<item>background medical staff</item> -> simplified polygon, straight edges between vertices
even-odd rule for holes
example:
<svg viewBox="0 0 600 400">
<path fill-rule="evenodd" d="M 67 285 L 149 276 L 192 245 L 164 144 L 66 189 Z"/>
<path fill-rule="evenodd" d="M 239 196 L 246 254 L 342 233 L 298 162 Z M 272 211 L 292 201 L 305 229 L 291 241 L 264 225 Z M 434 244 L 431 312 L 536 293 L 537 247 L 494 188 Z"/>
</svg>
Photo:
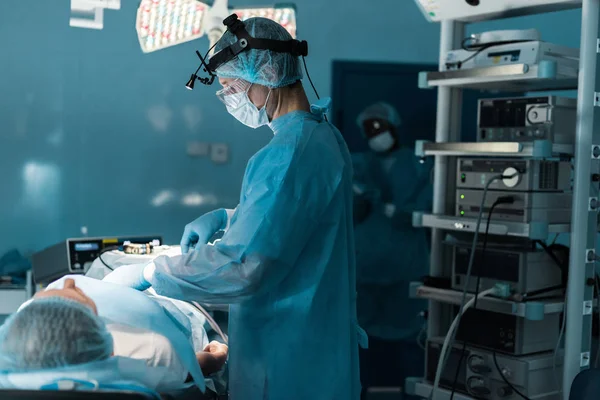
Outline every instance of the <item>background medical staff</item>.
<svg viewBox="0 0 600 400">
<path fill-rule="evenodd" d="M 369 152 L 353 154 L 354 176 L 354 208 L 358 293 L 358 316 L 360 325 L 365 329 L 369 337 L 369 348 L 361 351 L 361 379 L 364 389 L 371 387 L 398 387 L 404 385 L 404 377 L 423 375 L 424 354 L 417 342 L 417 337 L 424 324 L 424 319 L 418 314 L 426 308 L 426 302 L 409 298 L 409 282 L 419 280 L 428 273 L 429 261 L 429 247 L 426 229 L 412 228 L 412 212 L 416 210 L 432 210 L 432 188 L 431 184 L 432 162 L 421 163 L 414 153 L 414 149 L 399 146 L 398 136 L 401 123 L 398 113 L 391 105 L 381 102 L 367 107 L 356 119 L 368 143 Z"/>
</svg>

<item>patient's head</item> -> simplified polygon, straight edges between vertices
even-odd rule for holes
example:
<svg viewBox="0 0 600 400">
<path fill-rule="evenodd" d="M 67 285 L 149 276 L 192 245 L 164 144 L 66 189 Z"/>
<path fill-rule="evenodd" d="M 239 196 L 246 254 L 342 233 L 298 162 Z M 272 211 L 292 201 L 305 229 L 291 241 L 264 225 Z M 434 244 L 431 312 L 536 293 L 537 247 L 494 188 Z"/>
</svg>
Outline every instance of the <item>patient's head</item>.
<svg viewBox="0 0 600 400">
<path fill-rule="evenodd" d="M 54 368 L 80 364 L 106 359 L 110 357 L 113 351 L 113 341 L 102 320 L 97 317 L 95 305 L 80 289 L 76 288 L 72 280 L 67 286 L 65 281 L 65 289 L 47 291 L 39 295 L 28 305 L 8 319 L 0 328 L 0 370 L 11 371 L 19 371 Z"/>
<path fill-rule="evenodd" d="M 80 288 L 76 287 L 74 279 L 65 279 L 63 289 L 52 289 L 39 292 L 33 297 L 37 299 L 41 298 L 56 297 L 60 297 L 72 300 L 87 306 L 92 310 L 94 314 L 97 314 L 97 310 L 96 305 L 93 300 L 84 293 Z"/>
</svg>

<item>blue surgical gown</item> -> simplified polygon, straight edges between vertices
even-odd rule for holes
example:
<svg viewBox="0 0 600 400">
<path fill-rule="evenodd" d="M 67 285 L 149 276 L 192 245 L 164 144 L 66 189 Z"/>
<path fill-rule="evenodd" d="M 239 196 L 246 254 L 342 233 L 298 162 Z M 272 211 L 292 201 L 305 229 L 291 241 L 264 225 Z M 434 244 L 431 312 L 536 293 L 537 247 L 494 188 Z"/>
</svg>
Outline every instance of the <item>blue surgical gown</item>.
<svg viewBox="0 0 600 400">
<path fill-rule="evenodd" d="M 409 298 L 409 285 L 411 281 L 418 281 L 429 272 L 429 245 L 425 229 L 412 228 L 412 211 L 430 211 L 432 206 L 431 162 L 420 163 L 413 150 L 406 148 L 401 148 L 385 155 L 370 152 L 353 154 L 355 192 L 360 192 L 354 204 L 363 206 L 366 210 L 355 226 L 357 278 L 358 284 L 358 316 L 360 324 L 370 336 L 386 340 L 413 340 L 423 325 L 423 319 L 417 315 L 426 308 L 426 302 Z"/>
<path fill-rule="evenodd" d="M 340 132 L 316 113 L 296 111 L 278 118 L 269 125 L 275 134 L 272 140 L 249 161 L 243 181 L 240 202 L 222 239 L 214 245 L 200 245 L 192 252 L 182 256 L 155 258 L 155 272 L 150 282 L 158 294 L 181 299 L 230 304 L 229 341 L 230 395 L 232 400 L 360 399 L 358 341 L 365 338 L 356 320 L 356 286 L 352 216 L 352 162 Z"/>
</svg>

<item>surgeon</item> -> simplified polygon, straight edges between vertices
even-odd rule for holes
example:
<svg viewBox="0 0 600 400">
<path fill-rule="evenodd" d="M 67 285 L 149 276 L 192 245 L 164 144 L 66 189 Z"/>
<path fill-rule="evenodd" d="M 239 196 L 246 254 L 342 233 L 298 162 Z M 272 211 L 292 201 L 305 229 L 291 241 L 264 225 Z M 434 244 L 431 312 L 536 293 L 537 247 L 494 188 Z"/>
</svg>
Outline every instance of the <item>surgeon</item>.
<svg viewBox="0 0 600 400">
<path fill-rule="evenodd" d="M 428 273 L 429 263 L 429 247 L 425 229 L 412 228 L 412 211 L 430 211 L 432 206 L 431 163 L 420 163 L 412 148 L 400 145 L 401 121 L 397 111 L 389 104 L 381 102 L 368 107 L 357 117 L 357 123 L 368 145 L 368 152 L 354 154 L 355 228 L 358 292 L 358 316 L 361 326 L 365 328 L 369 337 L 369 349 L 361 350 L 361 381 L 366 390 L 370 387 L 403 387 L 405 377 L 422 376 L 424 356 L 417 342 L 418 335 L 425 322 L 419 315 L 426 307 L 426 303 L 409 298 L 409 283 L 420 279 Z"/>
<path fill-rule="evenodd" d="M 358 399 L 360 395 L 358 352 L 359 337 L 364 346 L 366 337 L 358 326 L 356 314 L 356 287 L 352 209 L 352 165 L 350 156 L 340 132 L 324 119 L 325 106 L 311 106 L 303 89 L 299 55 L 284 50 L 288 43 L 295 43 L 283 27 L 268 19 L 251 18 L 237 26 L 234 34 L 231 27 L 217 43 L 214 57 L 219 57 L 220 52 L 242 51 L 215 69 L 222 87 L 216 94 L 231 115 L 250 129 L 268 125 L 274 134 L 269 143 L 250 159 L 243 178 L 239 206 L 234 210 L 219 209 L 205 214 L 187 226 L 182 239 L 183 255 L 173 257 L 159 257 L 149 264 L 122 266 L 104 279 L 142 290 L 152 286 L 158 294 L 180 299 L 230 304 L 229 339 L 230 396 L 232 400 L 293 399 Z M 243 46 L 245 31 L 252 38 L 270 39 L 263 47 L 279 48 L 280 51 Z M 225 230 L 221 240 L 212 245 L 206 244 L 214 233 Z"/>
</svg>

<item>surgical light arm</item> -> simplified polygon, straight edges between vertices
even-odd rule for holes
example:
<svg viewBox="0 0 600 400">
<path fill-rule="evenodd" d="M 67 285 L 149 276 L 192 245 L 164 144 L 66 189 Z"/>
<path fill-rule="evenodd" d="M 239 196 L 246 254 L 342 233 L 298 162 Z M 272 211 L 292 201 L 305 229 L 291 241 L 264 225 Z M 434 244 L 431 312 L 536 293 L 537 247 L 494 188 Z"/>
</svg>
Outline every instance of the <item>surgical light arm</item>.
<svg viewBox="0 0 600 400">
<path fill-rule="evenodd" d="M 227 0 L 215 0 L 215 1 L 209 11 L 205 14 L 204 23 L 204 32 L 207 36 L 210 44 L 209 49 L 209 56 L 213 55 L 215 45 L 225 32 L 226 27 L 222 22 L 229 16 L 229 12 Z"/>
<path fill-rule="evenodd" d="M 100 30 L 103 29 L 103 25 L 104 9 L 120 10 L 120 0 L 71 0 L 71 14 L 69 22 L 71 27 L 94 29 Z"/>
</svg>

